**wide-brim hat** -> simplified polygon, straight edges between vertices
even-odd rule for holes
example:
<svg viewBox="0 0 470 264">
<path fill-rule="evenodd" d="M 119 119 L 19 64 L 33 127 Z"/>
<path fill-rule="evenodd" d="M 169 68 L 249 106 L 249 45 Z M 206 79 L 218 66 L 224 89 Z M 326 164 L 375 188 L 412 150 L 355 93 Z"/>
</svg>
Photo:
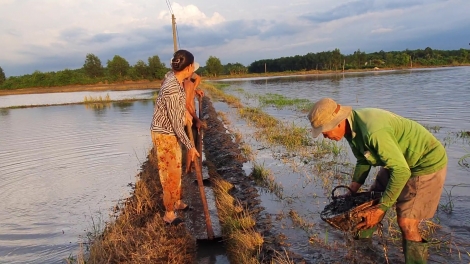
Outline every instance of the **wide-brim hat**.
<svg viewBox="0 0 470 264">
<path fill-rule="evenodd" d="M 321 133 L 330 131 L 334 129 L 340 122 L 349 117 L 352 110 L 352 106 L 343 106 L 336 103 L 333 99 L 329 98 L 323 98 L 314 104 L 308 115 L 308 118 L 311 124 L 312 128 L 312 134 L 314 138 L 318 137 Z"/>
<path fill-rule="evenodd" d="M 195 62 L 193 62 L 194 72 L 198 69 L 199 69 L 200 66 L 199 63 Z"/>
</svg>

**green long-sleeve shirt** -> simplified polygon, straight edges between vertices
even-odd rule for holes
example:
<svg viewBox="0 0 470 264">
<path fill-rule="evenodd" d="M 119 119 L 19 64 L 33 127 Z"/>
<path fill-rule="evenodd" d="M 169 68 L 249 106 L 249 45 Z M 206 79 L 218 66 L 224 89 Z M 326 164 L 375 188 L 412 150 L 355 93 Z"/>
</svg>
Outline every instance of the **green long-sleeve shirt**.
<svg viewBox="0 0 470 264">
<path fill-rule="evenodd" d="M 352 181 L 363 185 L 372 166 L 382 166 L 390 171 L 390 179 L 385 191 L 381 199 L 381 209 L 386 210 L 392 206 L 398 198 L 407 181 L 412 177 L 434 173 L 446 166 L 447 162 L 446 151 L 440 142 L 426 129 L 421 125 L 416 122 L 381 109 L 368 108 L 353 110 L 348 119 L 353 134 L 345 136 L 357 160 Z"/>
</svg>

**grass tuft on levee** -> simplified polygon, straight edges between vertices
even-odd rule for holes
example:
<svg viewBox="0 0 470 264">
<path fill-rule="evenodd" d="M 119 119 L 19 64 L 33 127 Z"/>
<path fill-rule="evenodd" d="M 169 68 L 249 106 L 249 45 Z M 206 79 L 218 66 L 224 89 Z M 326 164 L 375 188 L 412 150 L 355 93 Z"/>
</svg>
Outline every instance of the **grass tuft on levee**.
<svg viewBox="0 0 470 264">
<path fill-rule="evenodd" d="M 233 188 L 232 184 L 224 180 L 219 176 L 215 176 L 211 175 L 211 180 L 216 199 L 216 205 L 227 251 L 227 255 L 231 261 L 231 263 L 259 263 L 258 257 L 258 253 L 264 241 L 262 237 L 254 228 L 256 223 L 254 218 L 246 209 L 241 206 L 239 201 L 232 197 L 228 192 Z"/>
<path fill-rule="evenodd" d="M 149 152 L 148 161 L 144 163 L 132 196 L 128 198 L 120 211 L 113 221 L 107 224 L 102 234 L 90 241 L 88 256 L 83 258 L 77 257 L 78 263 L 194 263 L 196 256 L 196 241 L 183 225 L 176 227 L 166 225 L 162 219 L 163 211 L 161 198 L 162 190 L 159 180 L 154 151 Z"/>
</svg>

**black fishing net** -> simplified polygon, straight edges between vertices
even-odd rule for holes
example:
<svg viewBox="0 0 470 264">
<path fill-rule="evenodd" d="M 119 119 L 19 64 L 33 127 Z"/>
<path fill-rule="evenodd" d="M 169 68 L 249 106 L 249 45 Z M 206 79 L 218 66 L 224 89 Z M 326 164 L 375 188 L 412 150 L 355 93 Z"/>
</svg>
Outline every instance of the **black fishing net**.
<svg viewBox="0 0 470 264">
<path fill-rule="evenodd" d="M 375 192 L 362 192 L 351 195 L 336 196 L 334 192 L 340 188 L 350 189 L 346 186 L 337 186 L 332 191 L 332 200 L 323 210 L 320 215 L 322 220 L 328 223 L 332 226 L 343 231 L 354 231 L 355 226 L 362 221 L 361 217 L 357 216 L 357 213 L 377 205 L 380 199 L 381 193 Z"/>
</svg>

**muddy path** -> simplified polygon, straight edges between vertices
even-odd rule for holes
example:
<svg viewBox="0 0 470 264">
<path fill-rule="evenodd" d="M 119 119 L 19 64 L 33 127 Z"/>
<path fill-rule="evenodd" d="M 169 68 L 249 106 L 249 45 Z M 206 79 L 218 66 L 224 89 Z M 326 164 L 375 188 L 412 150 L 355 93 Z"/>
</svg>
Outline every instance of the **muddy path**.
<svg viewBox="0 0 470 264">
<path fill-rule="evenodd" d="M 142 165 L 130 197 L 116 206 L 114 219 L 108 223 L 103 233 L 93 241 L 89 253 L 88 263 L 200 263 L 198 259 L 198 253 L 203 250 L 214 250 L 214 243 L 225 245 L 227 237 L 223 237 L 213 242 L 202 243 L 195 238 L 201 234 L 195 234 L 184 224 L 177 226 L 166 225 L 162 219 L 165 210 L 163 206 L 163 194 L 157 168 L 156 155 L 153 149 L 149 152 L 148 158 Z M 286 263 L 306 263 L 302 258 L 291 253 L 284 243 L 282 234 L 273 232 L 271 224 L 271 218 L 260 205 L 258 190 L 253 180 L 242 168 L 245 161 L 238 144 L 219 118 L 210 100 L 206 96 L 203 101 L 203 115 L 208 127 L 205 131 L 203 152 L 205 156 L 204 169 L 210 177 L 219 177 L 235 186 L 228 193 L 246 210 L 255 218 L 255 229 L 263 238 L 262 246 L 256 250 L 256 258 L 259 263 L 276 263 L 275 259 L 280 253 L 288 257 L 291 262 Z M 182 180 L 182 199 L 193 207 L 192 211 L 203 212 L 202 205 L 193 174 L 183 175 Z M 184 217 L 191 212 L 177 212 L 179 216 Z M 199 225 L 204 225 L 204 217 L 199 218 Z M 212 219 L 213 223 L 219 219 Z"/>
<path fill-rule="evenodd" d="M 256 231 L 263 236 L 264 242 L 259 255 L 259 259 L 261 263 L 270 263 L 275 254 L 280 252 L 288 255 L 290 259 L 296 263 L 305 263 L 301 256 L 296 255 L 288 251 L 284 244 L 283 235 L 272 231 L 271 218 L 260 205 L 258 190 L 254 181 L 250 176 L 246 174 L 243 168 L 243 164 L 248 161 L 244 157 L 240 149 L 239 143 L 235 141 L 235 136 L 228 130 L 218 116 L 216 111 L 208 97 L 204 97 L 203 102 L 203 118 L 206 122 L 208 127 L 204 134 L 204 153 L 206 158 L 204 165 L 209 169 L 209 175 L 221 177 L 235 186 L 231 193 L 233 197 L 240 201 L 241 205 L 249 211 L 256 219 Z"/>
</svg>

